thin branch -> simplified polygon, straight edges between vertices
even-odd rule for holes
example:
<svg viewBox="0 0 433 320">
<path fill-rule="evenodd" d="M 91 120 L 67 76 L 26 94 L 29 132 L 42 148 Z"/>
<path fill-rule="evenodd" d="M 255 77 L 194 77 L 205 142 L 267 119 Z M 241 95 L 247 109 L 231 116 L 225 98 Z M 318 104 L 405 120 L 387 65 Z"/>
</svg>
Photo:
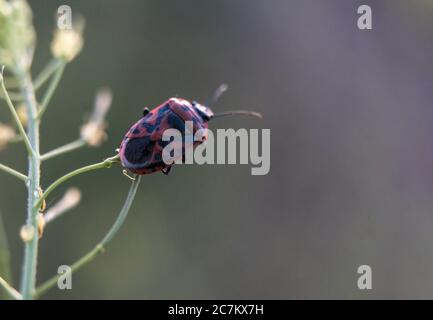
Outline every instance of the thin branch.
<svg viewBox="0 0 433 320">
<path fill-rule="evenodd" d="M 83 167 L 75 170 L 61 177 L 54 182 L 47 188 L 43 194 L 36 203 L 33 209 L 36 213 L 41 206 L 43 202 L 51 192 L 61 184 L 75 176 L 91 171 L 99 169 L 107 168 L 111 167 L 113 163 L 119 162 L 119 155 L 118 155 L 108 158 L 101 162 Z"/>
<path fill-rule="evenodd" d="M 71 273 L 77 271 L 84 266 L 91 262 L 95 257 L 104 252 L 107 245 L 113 238 L 117 233 L 124 222 L 127 216 L 130 209 L 140 182 L 142 176 L 137 176 L 133 181 L 126 199 L 122 208 L 116 220 L 108 232 L 102 240 L 88 253 L 71 265 Z M 38 287 L 35 292 L 35 298 L 39 297 L 57 284 L 58 279 L 60 275 L 56 275 Z"/>
<path fill-rule="evenodd" d="M 20 84 L 16 77 L 10 76 L 5 76 L 4 79 L 7 84 L 8 89 L 13 88 L 15 89 L 20 88 Z"/>
<path fill-rule="evenodd" d="M 11 100 L 17 102 L 21 102 L 25 99 L 24 98 L 20 93 L 12 92 L 8 92 L 8 95 Z M 2 91 L 0 94 L 0 98 L 6 100 L 6 96 Z"/>
<path fill-rule="evenodd" d="M 5 165 L 1 164 L 0 165 L 0 170 L 1 170 L 8 173 L 25 182 L 27 181 L 27 176 Z"/>
<path fill-rule="evenodd" d="M 47 89 L 40 105 L 40 107 L 38 113 L 37 118 L 40 119 L 46 110 L 51 99 L 59 83 L 64 71 L 66 64 L 63 60 L 62 62 L 56 70 L 54 75 Z"/>
<path fill-rule="evenodd" d="M 0 276 L 7 282 L 11 282 L 11 264 L 10 251 L 7 234 L 6 233 L 5 226 L 3 221 L 2 212 L 0 212 Z M 0 290 L 0 299 L 4 299 L 10 296 Z"/>
<path fill-rule="evenodd" d="M 86 145 L 85 141 L 81 139 L 77 139 L 77 140 L 57 148 L 50 151 L 40 156 L 41 161 L 44 161 L 55 157 L 75 150 L 80 148 Z"/>
<path fill-rule="evenodd" d="M 39 89 L 50 77 L 63 63 L 60 59 L 53 58 L 44 68 L 36 77 L 34 81 L 33 82 L 35 91 Z"/>
<path fill-rule="evenodd" d="M 14 288 L 2 278 L 0 276 L 0 286 L 3 287 L 7 294 L 13 299 L 17 300 L 21 300 L 22 299 L 22 295 Z"/>
<path fill-rule="evenodd" d="M 6 88 L 5 85 L 3 77 L 4 66 L 2 66 L 0 72 L 0 84 L 2 89 L 5 96 L 6 101 L 12 115 L 15 121 L 19 131 L 25 143 L 27 150 L 29 154 L 30 155 L 34 156 L 35 154 L 25 130 L 21 122 L 14 106 L 9 96 Z"/>
</svg>

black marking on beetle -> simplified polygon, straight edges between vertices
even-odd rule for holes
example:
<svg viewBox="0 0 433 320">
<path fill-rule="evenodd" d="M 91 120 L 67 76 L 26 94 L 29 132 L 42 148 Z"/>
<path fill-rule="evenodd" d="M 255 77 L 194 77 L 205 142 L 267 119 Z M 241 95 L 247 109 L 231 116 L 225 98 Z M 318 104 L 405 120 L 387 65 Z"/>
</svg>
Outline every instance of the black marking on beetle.
<svg viewBox="0 0 433 320">
<path fill-rule="evenodd" d="M 125 147 L 125 156 L 128 161 L 133 164 L 142 163 L 146 162 L 150 158 L 154 146 L 154 142 L 152 142 L 147 136 L 142 138 L 138 138 L 129 140 Z"/>
</svg>

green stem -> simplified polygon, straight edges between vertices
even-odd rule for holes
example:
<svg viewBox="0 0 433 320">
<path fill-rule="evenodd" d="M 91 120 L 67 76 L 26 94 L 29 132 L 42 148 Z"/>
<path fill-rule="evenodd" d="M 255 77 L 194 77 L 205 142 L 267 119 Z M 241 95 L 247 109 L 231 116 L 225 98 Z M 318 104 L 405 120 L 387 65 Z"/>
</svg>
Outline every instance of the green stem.
<svg viewBox="0 0 433 320">
<path fill-rule="evenodd" d="M 11 100 L 17 102 L 22 102 L 24 99 L 21 94 L 13 92 L 8 92 L 8 95 Z M 6 95 L 2 92 L 0 94 L 0 98 L 4 99 L 5 100 L 7 99 Z"/>
<path fill-rule="evenodd" d="M 11 272 L 11 264 L 10 253 L 7 235 L 3 221 L 2 213 L 0 211 L 0 278 L 1 276 L 5 282 L 11 282 L 12 275 Z M 8 299 L 9 295 L 0 290 L 0 299 Z"/>
<path fill-rule="evenodd" d="M 54 58 L 44 67 L 44 68 L 36 77 L 33 83 L 36 91 L 47 81 L 50 77 L 64 62 L 61 60 Z"/>
<path fill-rule="evenodd" d="M 8 89 L 14 88 L 12 89 L 18 89 L 20 88 L 20 84 L 18 80 L 14 77 L 13 76 L 9 76 L 9 77 L 5 76 L 4 79 L 4 80 L 7 84 Z"/>
<path fill-rule="evenodd" d="M 71 265 L 71 273 L 75 272 L 93 260 L 97 256 L 102 253 L 103 253 L 107 245 L 113 238 L 117 233 L 124 222 L 127 216 L 130 209 L 140 182 L 142 176 L 136 176 L 132 183 L 126 199 L 122 208 L 116 220 L 108 232 L 102 240 L 88 253 Z M 45 282 L 37 288 L 35 293 L 35 297 L 39 297 L 57 284 L 58 279 L 60 275 L 56 275 L 50 279 Z"/>
<path fill-rule="evenodd" d="M 112 157 L 108 158 L 101 162 L 83 167 L 75 170 L 61 177 L 54 182 L 47 188 L 43 194 L 35 204 L 33 208 L 35 213 L 38 211 L 43 202 L 51 192 L 61 184 L 66 181 L 77 175 L 87 172 L 99 169 L 107 168 L 111 167 L 113 163 L 117 163 L 120 155 L 117 155 Z"/>
<path fill-rule="evenodd" d="M 66 64 L 64 61 L 60 60 L 61 62 L 56 70 L 54 75 L 46 91 L 41 103 L 37 116 L 38 119 L 42 119 L 41 118 L 46 110 L 51 99 L 59 83 L 64 71 Z"/>
<path fill-rule="evenodd" d="M 82 147 L 86 145 L 85 141 L 81 139 L 77 139 L 77 140 L 57 148 L 48 152 L 40 156 L 41 161 L 44 161 L 63 154 L 66 153 L 73 151 Z"/>
<path fill-rule="evenodd" d="M 9 295 L 9 297 L 16 300 L 20 300 L 22 299 L 22 295 L 14 288 L 2 278 L 0 276 L 0 286 L 4 288 L 5 292 Z"/>
<path fill-rule="evenodd" d="M 4 67 L 2 67 L 0 71 L 0 84 L 4 95 L 8 106 L 20 133 L 24 140 L 29 155 L 35 155 L 35 153 L 23 126 L 16 111 L 15 107 L 14 107 L 5 85 L 3 77 L 3 73 Z M 30 117 L 29 120 L 31 120 Z M 31 122 L 33 121 L 28 121 Z"/>
<path fill-rule="evenodd" d="M 25 182 L 27 181 L 27 176 L 5 165 L 1 164 L 0 165 L 0 170 L 4 170 L 3 171 L 8 173 Z"/>
<path fill-rule="evenodd" d="M 33 156 L 29 153 L 28 162 L 29 162 L 28 179 L 29 177 L 27 186 L 28 190 L 27 216 L 26 223 L 34 228 L 35 232 L 33 239 L 25 243 L 25 249 L 22 275 L 21 282 L 21 293 L 24 299 L 31 299 L 35 289 L 37 264 L 38 244 L 39 240 L 37 214 L 33 209 L 39 197 L 40 183 L 40 170 L 39 147 L 39 122 L 36 117 L 37 115 L 37 104 L 31 77 L 28 71 L 18 75 L 25 100 L 28 122 L 28 134 L 31 150 L 35 150 Z M 23 137 L 26 135 L 22 133 Z"/>
</svg>

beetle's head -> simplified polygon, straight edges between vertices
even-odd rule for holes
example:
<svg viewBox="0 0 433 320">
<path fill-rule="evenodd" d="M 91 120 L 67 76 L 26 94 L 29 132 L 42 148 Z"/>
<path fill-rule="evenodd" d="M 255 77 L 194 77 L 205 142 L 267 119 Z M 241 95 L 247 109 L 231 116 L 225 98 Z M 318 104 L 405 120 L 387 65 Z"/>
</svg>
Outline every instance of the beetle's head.
<svg viewBox="0 0 433 320">
<path fill-rule="evenodd" d="M 193 101 L 192 104 L 193 107 L 197 112 L 205 121 L 209 121 L 214 115 L 213 111 L 208 107 L 197 102 Z"/>
</svg>

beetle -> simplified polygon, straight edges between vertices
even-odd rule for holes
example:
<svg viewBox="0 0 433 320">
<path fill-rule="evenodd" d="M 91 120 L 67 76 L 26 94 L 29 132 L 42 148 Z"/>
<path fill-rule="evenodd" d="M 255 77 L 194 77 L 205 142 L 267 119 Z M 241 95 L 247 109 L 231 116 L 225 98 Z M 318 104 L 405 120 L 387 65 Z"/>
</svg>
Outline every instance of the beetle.
<svg viewBox="0 0 433 320">
<path fill-rule="evenodd" d="M 168 175 L 173 164 L 166 164 L 162 158 L 163 148 L 171 142 L 162 140 L 163 134 L 166 129 L 178 129 L 181 133 L 185 142 L 185 121 L 191 121 L 193 125 L 193 135 L 199 130 L 208 129 L 208 122 L 214 118 L 231 115 L 248 115 L 262 118 L 261 114 L 254 112 L 238 110 L 216 114 L 207 106 L 194 101 L 192 102 L 182 98 L 172 97 L 152 110 L 144 107 L 143 117 L 132 126 L 125 135 L 121 143 L 119 150 L 119 154 L 122 166 L 134 173 L 140 175 L 148 174 L 160 171 Z M 221 85 L 214 94 L 212 100 L 216 101 L 221 94 L 228 88 L 224 85 Z M 185 143 L 178 147 L 182 149 L 182 157 L 185 153 Z M 193 147 L 203 143 L 205 136 L 203 141 L 195 141 Z"/>
</svg>

